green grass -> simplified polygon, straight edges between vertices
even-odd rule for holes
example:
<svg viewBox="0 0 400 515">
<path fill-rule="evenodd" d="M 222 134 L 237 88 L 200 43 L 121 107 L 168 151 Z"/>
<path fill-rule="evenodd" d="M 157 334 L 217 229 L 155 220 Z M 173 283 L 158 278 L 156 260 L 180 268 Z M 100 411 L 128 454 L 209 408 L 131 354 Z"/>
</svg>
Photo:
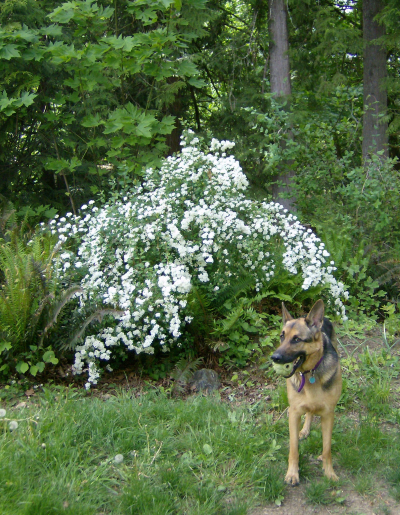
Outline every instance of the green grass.
<svg viewBox="0 0 400 515">
<path fill-rule="evenodd" d="M 246 513 L 251 503 L 258 499 L 272 501 L 282 496 L 286 451 L 282 451 L 277 443 L 283 424 L 277 426 L 262 424 L 263 413 L 262 409 L 255 413 L 244 407 L 235 409 L 215 398 L 195 397 L 185 400 L 173 400 L 155 391 L 149 391 L 136 400 L 123 393 L 106 401 L 82 395 L 75 390 L 65 389 L 58 391 L 47 390 L 39 397 L 39 406 L 31 406 L 15 413 L 7 409 L 7 417 L 19 419 L 19 428 L 10 432 L 3 420 L 4 430 L 0 438 L 0 493 L 4 514 L 45 514 L 60 513 L 89 514 L 108 513 L 165 515 L 169 513 L 218 514 L 235 514 Z M 121 453 L 125 459 L 117 465 L 113 457 Z"/>
<path fill-rule="evenodd" d="M 12 409 L 16 392 L 25 397 L 21 388 L 0 389 L 0 399 L 9 419 L 18 420 L 18 428 L 10 432 L 7 420 L 0 420 L 0 515 L 48 515 L 61 513 L 78 515 L 159 514 L 245 515 L 256 505 L 284 502 L 287 489 L 283 482 L 287 463 L 288 445 L 287 399 L 283 382 L 274 390 L 264 390 L 265 397 L 255 404 L 228 402 L 216 397 L 193 396 L 186 399 L 173 399 L 151 386 L 138 397 L 125 393 L 103 400 L 76 388 L 50 387 L 40 388 L 24 409 Z M 346 386 L 338 411 L 333 434 L 333 458 L 335 469 L 341 479 L 339 486 L 323 478 L 321 463 L 316 461 L 322 449 L 320 426 L 314 424 L 309 438 L 300 443 L 300 480 L 306 485 L 305 498 L 309 503 L 341 505 L 345 500 L 342 496 L 342 485 L 349 485 L 362 495 L 374 496 L 376 483 L 386 484 L 390 495 L 400 501 L 400 436 L 398 431 L 399 395 L 398 387 L 399 361 L 394 353 L 379 350 L 374 353 L 365 351 L 356 361 L 346 360 L 343 367 Z M 123 455 L 123 463 L 116 463 L 114 459 L 117 454 Z"/>
</svg>

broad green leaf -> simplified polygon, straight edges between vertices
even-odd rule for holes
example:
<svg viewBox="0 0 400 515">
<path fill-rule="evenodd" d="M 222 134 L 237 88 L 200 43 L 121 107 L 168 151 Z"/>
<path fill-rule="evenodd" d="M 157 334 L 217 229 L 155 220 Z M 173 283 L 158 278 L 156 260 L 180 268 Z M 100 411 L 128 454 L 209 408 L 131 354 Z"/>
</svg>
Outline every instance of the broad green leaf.
<svg viewBox="0 0 400 515">
<path fill-rule="evenodd" d="M 12 344 L 9 342 L 4 341 L 0 342 L 0 353 L 6 350 L 10 350 L 12 348 Z"/>
<path fill-rule="evenodd" d="M 36 365 L 32 365 L 29 370 L 31 375 L 36 376 L 38 372 L 38 367 Z"/>
<path fill-rule="evenodd" d="M 62 35 L 62 27 L 56 24 L 52 24 L 48 26 L 40 29 L 40 33 L 46 36 L 56 37 Z"/>
<path fill-rule="evenodd" d="M 38 362 L 36 365 L 38 369 L 38 370 L 40 373 L 44 371 L 45 367 L 45 363 L 43 362 Z"/>
<path fill-rule="evenodd" d="M 13 32 L 13 36 L 17 39 L 22 39 L 29 42 L 34 42 L 32 41 L 38 40 L 38 31 L 31 29 L 29 29 L 25 24 L 22 29 L 17 31 Z"/>
<path fill-rule="evenodd" d="M 31 61 L 33 60 L 39 62 L 43 59 L 46 52 L 46 48 L 40 48 L 36 46 L 31 46 L 31 47 L 27 49 L 22 52 L 22 58 L 27 61 Z"/>
<path fill-rule="evenodd" d="M 26 106 L 27 107 L 31 105 L 34 101 L 34 100 L 38 95 L 33 93 L 23 92 L 20 99 L 21 104 Z"/>
<path fill-rule="evenodd" d="M 17 46 L 13 44 L 8 44 L 1 48 L 0 51 L 0 59 L 4 59 L 9 60 L 16 57 L 20 57 L 20 51 L 19 51 Z"/>
<path fill-rule="evenodd" d="M 28 363 L 24 362 L 19 362 L 16 366 L 17 373 L 18 372 L 23 374 L 28 371 L 29 367 Z"/>
<path fill-rule="evenodd" d="M 204 80 L 193 77 L 191 77 L 188 81 L 188 83 L 194 87 L 199 88 L 201 88 L 207 85 L 207 84 Z"/>
<path fill-rule="evenodd" d="M 48 363 L 57 364 L 59 360 L 56 358 L 55 357 L 54 353 L 51 349 L 50 351 L 46 351 L 43 355 L 43 361 Z"/>
<path fill-rule="evenodd" d="M 99 126 L 102 122 L 101 123 L 101 118 L 99 113 L 95 113 L 97 114 L 91 115 L 92 114 L 85 116 L 82 120 L 81 125 L 85 127 L 95 127 Z"/>
<path fill-rule="evenodd" d="M 74 17 L 75 13 L 74 9 L 77 5 L 76 2 L 66 2 L 52 12 L 47 16 L 53 21 L 59 23 L 67 23 Z"/>
</svg>

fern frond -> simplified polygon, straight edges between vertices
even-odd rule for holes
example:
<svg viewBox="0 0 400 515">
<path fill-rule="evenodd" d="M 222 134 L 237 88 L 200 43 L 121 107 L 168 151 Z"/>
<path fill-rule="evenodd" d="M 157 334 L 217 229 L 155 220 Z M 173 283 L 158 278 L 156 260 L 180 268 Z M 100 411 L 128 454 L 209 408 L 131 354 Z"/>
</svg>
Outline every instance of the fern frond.
<svg viewBox="0 0 400 515">
<path fill-rule="evenodd" d="M 84 322 L 78 331 L 75 332 L 75 333 L 67 343 L 62 346 L 62 348 L 70 350 L 74 348 L 77 343 L 83 336 L 87 327 L 92 323 L 96 321 L 101 323 L 105 316 L 110 315 L 116 317 L 122 316 L 125 312 L 123 311 L 112 308 L 105 308 L 97 310 L 88 317 Z"/>
<path fill-rule="evenodd" d="M 43 335 L 46 335 L 47 333 L 53 326 L 57 321 L 59 315 L 61 311 L 64 307 L 71 299 L 76 293 L 83 292 L 83 289 L 78 285 L 73 285 L 63 292 L 62 296 L 58 301 L 56 305 L 52 308 L 50 317 L 43 331 Z"/>
<path fill-rule="evenodd" d="M 228 315 L 225 319 L 221 321 L 222 329 L 222 333 L 228 333 L 243 314 L 244 313 L 244 309 L 245 299 L 240 299 L 239 303 L 238 304 Z"/>
<path fill-rule="evenodd" d="M 189 295 L 188 300 L 188 304 L 193 315 L 193 319 L 196 324 L 203 327 L 204 332 L 205 330 L 207 333 L 211 325 L 212 317 L 212 312 L 211 301 L 204 292 L 195 286 L 193 286 Z"/>
<path fill-rule="evenodd" d="M 241 269 L 240 273 L 235 281 L 231 281 L 229 285 L 219 290 L 218 295 L 216 302 L 216 309 L 220 309 L 227 302 L 232 301 L 236 299 L 241 295 L 246 293 L 254 289 L 255 285 L 255 280 L 254 276 Z"/>
</svg>

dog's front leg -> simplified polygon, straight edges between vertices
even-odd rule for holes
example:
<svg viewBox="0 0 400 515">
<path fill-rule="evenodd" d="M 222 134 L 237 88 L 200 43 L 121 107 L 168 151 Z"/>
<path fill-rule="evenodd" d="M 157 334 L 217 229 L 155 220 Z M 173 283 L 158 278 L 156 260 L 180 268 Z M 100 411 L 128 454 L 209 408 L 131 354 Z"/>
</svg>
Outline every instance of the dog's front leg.
<svg viewBox="0 0 400 515">
<path fill-rule="evenodd" d="M 321 416 L 321 424 L 323 440 L 323 454 L 318 458 L 322 460 L 324 472 L 327 477 L 332 480 L 338 481 L 338 477 L 335 473 L 333 469 L 331 451 L 331 444 L 332 434 L 334 419 L 334 412 L 332 411 Z"/>
<path fill-rule="evenodd" d="M 299 440 L 299 431 L 301 419 L 301 414 L 293 409 L 293 407 L 289 407 L 289 422 L 290 444 L 288 470 L 285 478 L 285 482 L 294 486 L 299 484 L 299 474 L 298 470 L 299 456 L 298 446 Z"/>
</svg>

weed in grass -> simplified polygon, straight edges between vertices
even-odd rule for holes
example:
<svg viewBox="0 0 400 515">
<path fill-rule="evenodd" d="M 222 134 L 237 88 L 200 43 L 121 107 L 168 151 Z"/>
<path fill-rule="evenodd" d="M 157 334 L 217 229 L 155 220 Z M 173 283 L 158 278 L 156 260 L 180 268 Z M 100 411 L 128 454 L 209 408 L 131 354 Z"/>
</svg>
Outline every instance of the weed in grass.
<svg viewBox="0 0 400 515">
<path fill-rule="evenodd" d="M 362 495 L 374 495 L 377 491 L 376 478 L 371 474 L 361 474 L 356 476 L 355 480 L 354 487 L 357 492 Z"/>
<path fill-rule="evenodd" d="M 397 500 L 395 501 L 400 501 L 400 470 L 398 466 L 400 456 L 397 452 L 397 456 L 393 456 L 393 462 L 394 466 L 390 467 L 387 474 L 387 479 L 391 487 L 391 492 L 392 496 Z"/>
<path fill-rule="evenodd" d="M 128 515 L 166 515 L 176 513 L 176 503 L 171 489 L 168 485 L 158 484 L 150 477 L 141 476 L 131 477 L 124 492 L 122 499 L 122 511 Z"/>
<path fill-rule="evenodd" d="M 284 411 L 288 406 L 287 388 L 285 384 L 280 384 L 276 389 L 271 392 L 271 396 L 270 407 L 278 411 Z"/>
<path fill-rule="evenodd" d="M 266 467 L 260 467 L 255 469 L 253 473 L 252 480 L 254 483 L 257 490 L 264 501 L 275 502 L 279 507 L 284 497 L 285 484 L 283 480 L 285 468 L 283 464 L 274 465 L 275 466 L 270 465 Z"/>
<path fill-rule="evenodd" d="M 314 481 L 310 482 L 307 486 L 305 491 L 306 495 L 307 501 L 312 504 L 318 504 L 327 505 L 336 503 L 341 504 L 345 502 L 345 497 L 343 497 L 343 493 L 339 488 L 338 490 L 338 485 L 327 479 L 323 478 L 322 480 Z"/>
<path fill-rule="evenodd" d="M 390 414 L 392 408 L 389 402 L 390 398 L 391 384 L 391 378 L 386 375 L 388 374 L 383 374 L 383 377 L 380 377 L 370 384 L 362 391 L 361 396 L 362 400 L 370 413 L 381 416 Z"/>
<path fill-rule="evenodd" d="M 352 427 L 348 424 L 343 424 L 343 430 L 337 440 L 336 446 L 338 450 L 338 459 L 340 466 L 349 472 L 357 474 L 360 473 L 382 473 L 385 467 L 391 468 L 395 465 L 393 460 L 394 456 L 393 450 L 399 448 L 400 444 L 400 438 L 398 432 L 383 432 L 376 423 L 367 420 L 362 423 Z"/>
</svg>

